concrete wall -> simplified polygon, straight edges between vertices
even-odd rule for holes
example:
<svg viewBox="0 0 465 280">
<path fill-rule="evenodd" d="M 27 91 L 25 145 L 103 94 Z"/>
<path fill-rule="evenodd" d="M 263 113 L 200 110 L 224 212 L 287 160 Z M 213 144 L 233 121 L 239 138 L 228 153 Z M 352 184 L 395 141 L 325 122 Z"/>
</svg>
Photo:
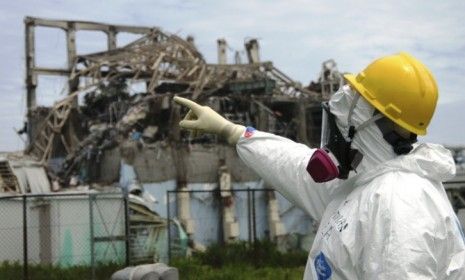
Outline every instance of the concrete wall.
<svg viewBox="0 0 465 280">
<path fill-rule="evenodd" d="M 251 170 L 244 165 L 238 156 L 234 147 L 219 145 L 204 145 L 196 144 L 191 146 L 184 153 L 187 181 L 193 183 L 216 183 L 218 178 L 218 171 L 220 160 L 224 159 L 231 173 L 233 180 L 237 182 L 246 182 L 260 179 Z M 174 161 L 172 148 L 168 146 L 162 146 L 161 144 L 153 147 L 145 147 L 140 149 L 134 148 L 134 165 L 139 180 L 144 183 L 153 183 L 169 181 L 176 178 L 176 166 Z M 105 152 L 101 165 L 101 181 L 106 182 L 115 182 L 119 180 L 119 172 L 121 156 L 118 148 Z"/>
</svg>

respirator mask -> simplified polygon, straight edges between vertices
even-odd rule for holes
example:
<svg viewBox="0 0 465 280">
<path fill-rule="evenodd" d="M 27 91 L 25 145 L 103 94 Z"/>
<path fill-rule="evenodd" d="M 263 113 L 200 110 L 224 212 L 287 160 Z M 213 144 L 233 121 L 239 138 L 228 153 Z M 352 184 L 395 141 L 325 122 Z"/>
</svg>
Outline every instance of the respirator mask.
<svg viewBox="0 0 465 280">
<path fill-rule="evenodd" d="M 326 182 L 336 178 L 343 179 L 347 179 L 350 171 L 352 170 L 356 171 L 357 166 L 359 165 L 363 157 L 362 153 L 352 147 L 352 142 L 356 133 L 379 119 L 384 117 L 380 114 L 375 115 L 363 123 L 356 127 L 351 123 L 352 114 L 360 95 L 357 94 L 349 108 L 347 124 L 349 128 L 345 134 L 340 130 L 336 122 L 336 117 L 331 112 L 328 102 L 322 103 L 322 121 L 321 144 L 320 148 L 315 151 L 310 160 L 307 166 L 307 171 L 315 182 Z"/>
<path fill-rule="evenodd" d="M 376 124 L 375 130 L 379 132 L 372 134 L 376 131 L 372 129 L 366 132 L 364 137 L 369 137 L 372 147 L 375 140 L 379 144 L 377 148 L 385 147 L 378 141 L 386 141 L 386 144 L 392 148 L 391 152 L 384 151 L 385 158 L 389 158 L 386 154 L 400 155 L 409 153 L 413 148 L 412 144 L 416 142 L 417 136 L 401 128 L 376 110 L 372 111 L 371 116 L 367 116 L 365 121 L 360 122 L 360 107 L 357 112 L 358 116 L 357 126 L 353 125 L 353 117 L 355 108 L 360 97 L 359 93 L 354 95 L 353 99 L 347 105 L 349 108 L 347 115 L 343 113 L 343 117 L 348 119 L 346 123 L 342 120 L 336 120 L 336 116 L 332 114 L 328 102 L 322 103 L 322 122 L 321 145 L 313 154 L 307 166 L 307 171 L 315 182 L 326 182 L 336 178 L 343 179 L 347 179 L 351 170 L 355 171 L 363 159 L 363 155 L 358 149 L 353 147 L 354 136 L 372 124 Z M 372 151 L 369 155 L 369 162 L 376 164 L 375 158 Z M 344 127 L 344 130 L 339 129 L 337 121 L 340 121 Z M 363 154 L 371 151 L 363 149 Z"/>
<path fill-rule="evenodd" d="M 322 122 L 321 143 L 321 147 L 315 151 L 310 160 L 307 167 L 307 170 L 315 182 L 324 182 L 332 180 L 336 178 L 345 179 L 348 177 L 350 170 L 355 169 L 360 162 L 363 156 L 358 150 L 351 148 L 352 140 L 355 134 L 355 127 L 350 126 L 348 135 L 343 135 L 337 126 L 335 116 L 331 114 L 328 103 L 324 102 L 322 105 Z"/>
</svg>

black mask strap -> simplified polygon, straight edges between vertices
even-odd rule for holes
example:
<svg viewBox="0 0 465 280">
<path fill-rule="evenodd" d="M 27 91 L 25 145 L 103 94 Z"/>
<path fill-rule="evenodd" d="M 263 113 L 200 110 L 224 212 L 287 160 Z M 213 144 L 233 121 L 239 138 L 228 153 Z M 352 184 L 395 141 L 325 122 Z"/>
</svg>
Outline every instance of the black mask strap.
<svg viewBox="0 0 465 280">
<path fill-rule="evenodd" d="M 400 135 L 395 129 L 395 125 L 392 121 L 385 117 L 375 122 L 383 135 L 383 137 L 392 147 L 394 152 L 398 155 L 402 155 L 407 154 L 413 149 L 413 145 L 417 140 L 417 135 L 413 133 L 409 133 L 407 137 Z"/>
<path fill-rule="evenodd" d="M 330 131 L 327 145 L 324 148 L 330 152 L 336 157 L 339 162 L 338 168 L 339 170 L 339 174 L 338 178 L 342 179 L 346 179 L 350 171 L 355 169 L 362 159 L 362 155 L 355 149 L 351 149 L 352 140 L 356 132 L 355 127 L 351 126 L 349 129 L 349 134 L 347 138 L 343 136 L 336 123 L 335 116 L 331 114 L 328 103 L 324 102 L 322 106 L 326 113 L 328 118 L 328 123 Z"/>
</svg>

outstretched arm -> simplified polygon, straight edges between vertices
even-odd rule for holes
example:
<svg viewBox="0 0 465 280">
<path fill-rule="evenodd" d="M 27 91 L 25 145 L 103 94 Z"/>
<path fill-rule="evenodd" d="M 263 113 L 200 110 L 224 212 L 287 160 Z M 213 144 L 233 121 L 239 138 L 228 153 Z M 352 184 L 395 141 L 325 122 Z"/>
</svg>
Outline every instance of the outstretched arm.
<svg viewBox="0 0 465 280">
<path fill-rule="evenodd" d="M 187 107 L 191 110 L 180 124 L 182 128 L 191 130 L 195 134 L 200 132 L 217 134 L 223 137 L 232 145 L 236 145 L 238 153 L 244 163 L 289 200 L 304 210 L 316 220 L 320 220 L 325 209 L 330 199 L 330 192 L 335 183 L 316 184 L 306 170 L 309 160 L 315 150 L 304 145 L 296 143 L 288 139 L 268 133 L 257 131 L 251 127 L 247 129 L 243 126 L 234 124 L 225 119 L 209 107 L 200 105 L 185 98 L 175 97 L 174 102 Z"/>
<path fill-rule="evenodd" d="M 248 127 L 244 135 L 240 138 L 236 147 L 238 154 L 245 164 L 252 169 L 262 178 L 290 201 L 304 210 L 316 220 L 320 220 L 326 207 L 330 200 L 330 192 L 335 183 L 315 183 L 307 172 L 306 168 L 311 156 L 315 150 L 286 138 L 272 134 L 254 130 Z"/>
</svg>

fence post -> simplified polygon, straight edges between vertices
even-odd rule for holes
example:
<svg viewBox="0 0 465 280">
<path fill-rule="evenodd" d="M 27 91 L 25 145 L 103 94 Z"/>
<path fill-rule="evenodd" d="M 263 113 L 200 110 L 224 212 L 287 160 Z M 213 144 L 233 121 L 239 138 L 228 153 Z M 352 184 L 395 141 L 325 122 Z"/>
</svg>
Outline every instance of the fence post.
<svg viewBox="0 0 465 280">
<path fill-rule="evenodd" d="M 218 244 L 223 245 L 226 243 L 225 237 L 224 226 L 224 213 L 225 209 L 222 194 L 221 185 L 218 189 L 218 192 L 215 192 L 215 190 L 212 191 L 212 195 L 214 198 L 216 193 L 216 198 L 218 199 L 219 205 L 219 228 L 217 238 L 218 236 Z"/>
<path fill-rule="evenodd" d="M 250 192 L 250 188 L 247 188 L 247 211 L 248 229 L 248 237 L 249 245 L 251 245 L 252 241 L 252 234 L 251 225 L 252 227 L 251 218 L 251 211 Z"/>
<path fill-rule="evenodd" d="M 168 246 L 167 250 L 168 256 L 168 264 L 170 264 L 171 260 L 171 246 L 170 227 L 171 224 L 170 219 L 170 192 L 172 192 L 168 190 L 167 193 L 167 234 Z"/>
<path fill-rule="evenodd" d="M 254 243 L 257 241 L 256 230 L 256 213 L 255 196 L 255 189 L 252 189 L 252 229 L 253 241 Z"/>
<path fill-rule="evenodd" d="M 23 223 L 23 278 L 24 280 L 28 280 L 28 244 L 27 223 L 27 196 L 23 195 Z"/>
<path fill-rule="evenodd" d="M 125 260 L 125 265 L 128 266 L 130 265 L 130 248 L 129 244 L 130 238 L 130 226 L 129 207 L 129 197 L 128 192 L 129 191 L 125 190 L 123 196 L 124 194 L 123 202 L 124 200 L 124 207 L 125 227 L 125 249 L 126 253 Z"/>
<path fill-rule="evenodd" d="M 90 239 L 91 259 L 91 279 L 95 279 L 95 260 L 94 251 L 95 253 L 94 246 L 94 237 L 93 208 L 94 194 L 89 194 L 89 214 L 90 234 Z"/>
</svg>

